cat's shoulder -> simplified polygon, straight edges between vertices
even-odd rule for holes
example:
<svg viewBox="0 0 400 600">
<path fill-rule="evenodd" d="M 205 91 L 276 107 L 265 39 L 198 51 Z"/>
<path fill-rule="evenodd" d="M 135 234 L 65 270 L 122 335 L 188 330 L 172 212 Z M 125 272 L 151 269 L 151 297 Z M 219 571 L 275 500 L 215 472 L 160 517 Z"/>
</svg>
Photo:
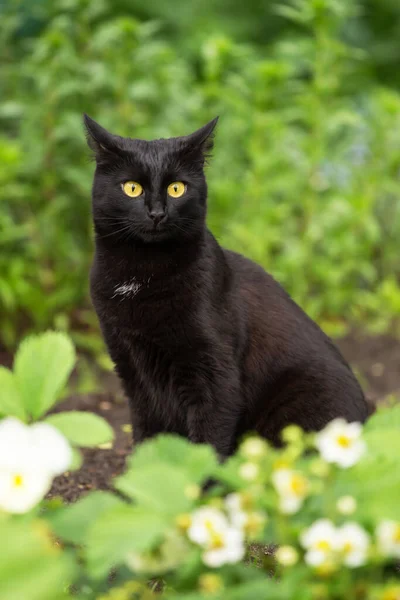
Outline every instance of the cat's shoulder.
<svg viewBox="0 0 400 600">
<path fill-rule="evenodd" d="M 272 283 L 276 283 L 271 274 L 267 272 L 264 268 L 252 260 L 237 252 L 227 249 L 223 249 L 224 254 L 228 264 L 233 271 L 239 275 L 246 278 L 250 278 L 254 280 L 261 279 L 272 284 Z"/>
</svg>

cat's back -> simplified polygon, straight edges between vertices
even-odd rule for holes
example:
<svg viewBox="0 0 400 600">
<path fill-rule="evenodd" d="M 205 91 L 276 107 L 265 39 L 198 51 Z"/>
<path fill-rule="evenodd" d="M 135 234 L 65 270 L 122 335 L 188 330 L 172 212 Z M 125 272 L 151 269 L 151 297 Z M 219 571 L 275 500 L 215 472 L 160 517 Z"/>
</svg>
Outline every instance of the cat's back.
<svg viewBox="0 0 400 600">
<path fill-rule="evenodd" d="M 258 341 L 266 353 L 271 349 L 271 354 L 275 357 L 281 353 L 286 355 L 290 354 L 307 358 L 328 356 L 348 366 L 336 347 L 320 328 L 296 303 L 276 280 L 258 264 L 238 253 L 228 250 L 224 250 L 227 261 L 234 275 L 236 291 L 240 296 L 247 309 L 249 331 L 254 340 Z"/>
</svg>

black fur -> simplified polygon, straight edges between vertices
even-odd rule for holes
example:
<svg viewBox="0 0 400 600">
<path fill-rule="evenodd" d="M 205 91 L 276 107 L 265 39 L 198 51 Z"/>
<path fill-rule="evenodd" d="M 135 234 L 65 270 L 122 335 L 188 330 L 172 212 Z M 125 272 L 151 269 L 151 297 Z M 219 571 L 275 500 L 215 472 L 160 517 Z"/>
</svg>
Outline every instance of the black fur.
<svg viewBox="0 0 400 600">
<path fill-rule="evenodd" d="M 278 444 L 280 431 L 288 424 L 296 423 L 306 430 L 318 430 L 335 417 L 343 417 L 350 421 L 365 421 L 369 411 L 361 389 L 350 368 L 332 342 L 294 302 L 275 280 L 258 265 L 238 254 L 221 248 L 205 225 L 207 189 L 203 166 L 211 145 L 216 119 L 190 136 L 163 140 L 146 141 L 113 136 L 85 115 L 89 144 L 94 151 L 97 163 L 93 188 L 93 214 L 96 237 L 96 251 L 91 274 L 91 294 L 106 343 L 130 402 L 135 443 L 161 432 L 176 432 L 195 442 L 210 442 L 221 456 L 231 455 L 241 435 L 250 429 Z M 135 200 L 124 195 L 120 184 L 128 180 L 139 181 L 145 193 Z M 188 187 L 181 199 L 169 198 L 165 189 L 172 181 L 183 181 Z M 156 211 L 161 215 L 161 223 L 153 222 L 150 213 Z"/>
</svg>

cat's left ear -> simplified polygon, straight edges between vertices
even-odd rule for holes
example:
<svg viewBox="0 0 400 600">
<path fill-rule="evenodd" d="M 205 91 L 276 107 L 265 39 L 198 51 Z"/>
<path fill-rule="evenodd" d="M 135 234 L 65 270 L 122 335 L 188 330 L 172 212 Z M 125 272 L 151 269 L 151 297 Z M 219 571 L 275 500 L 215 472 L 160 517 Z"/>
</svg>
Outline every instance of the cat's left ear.
<svg viewBox="0 0 400 600">
<path fill-rule="evenodd" d="M 217 117 L 193 133 L 189 135 L 184 138 L 186 146 L 194 150 L 200 151 L 205 159 L 209 155 L 213 147 L 214 139 L 214 131 L 218 121 L 219 117 Z"/>
</svg>

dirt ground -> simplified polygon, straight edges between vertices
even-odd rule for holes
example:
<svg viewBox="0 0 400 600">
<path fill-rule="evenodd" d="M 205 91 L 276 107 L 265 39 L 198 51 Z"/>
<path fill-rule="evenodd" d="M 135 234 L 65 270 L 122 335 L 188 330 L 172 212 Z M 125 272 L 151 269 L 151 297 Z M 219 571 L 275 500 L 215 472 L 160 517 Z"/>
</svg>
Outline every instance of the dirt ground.
<svg viewBox="0 0 400 600">
<path fill-rule="evenodd" d="M 123 471 L 126 457 L 131 450 L 131 437 L 128 406 L 115 377 L 111 375 L 103 382 L 104 392 L 72 397 L 58 406 L 58 410 L 75 410 L 92 411 L 104 417 L 113 426 L 115 433 L 115 440 L 112 448 L 84 450 L 84 464 L 80 470 L 62 476 L 56 479 L 51 492 L 51 497 L 60 495 L 70 503 L 91 489 L 109 489 L 113 478 Z M 394 393 L 400 400 L 400 341 L 387 336 L 382 336 L 373 338 L 359 335 L 353 335 L 336 342 L 345 357 L 349 361 L 356 373 L 368 398 L 375 403 L 381 402 Z"/>
</svg>

